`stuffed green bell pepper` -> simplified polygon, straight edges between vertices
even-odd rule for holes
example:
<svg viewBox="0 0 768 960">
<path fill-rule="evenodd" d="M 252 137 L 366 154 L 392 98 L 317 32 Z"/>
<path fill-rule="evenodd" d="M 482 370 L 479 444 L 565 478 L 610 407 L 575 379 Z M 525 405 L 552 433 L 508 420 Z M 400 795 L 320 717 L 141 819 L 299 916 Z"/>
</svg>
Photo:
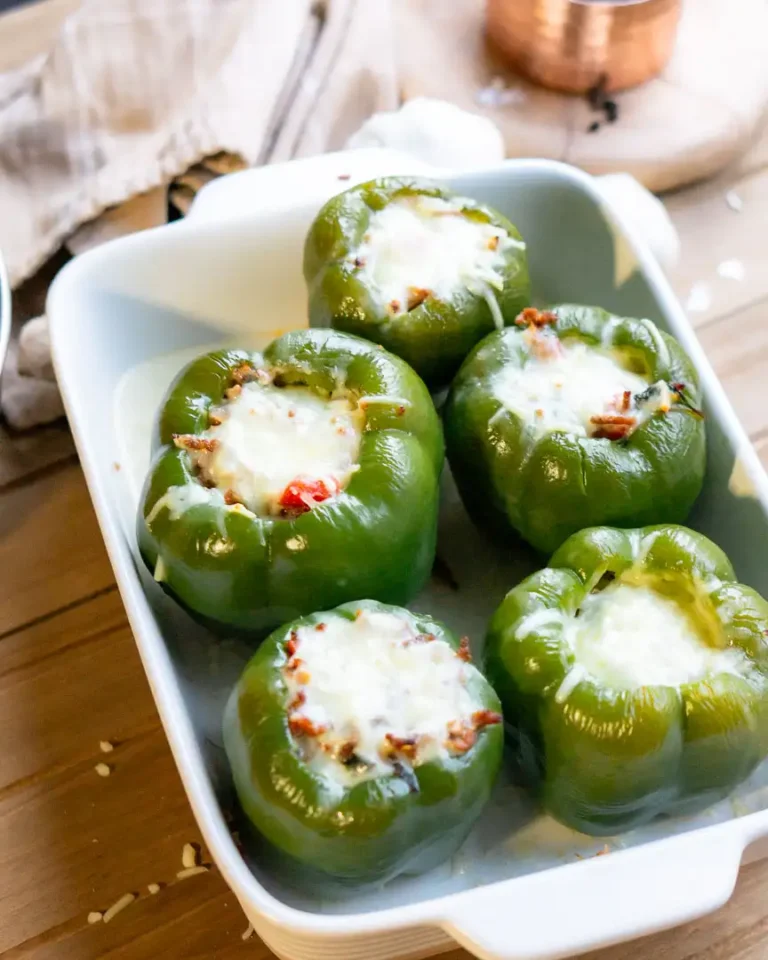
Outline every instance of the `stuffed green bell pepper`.
<svg viewBox="0 0 768 960">
<path fill-rule="evenodd" d="M 228 703 L 224 721 L 224 741 L 240 803 L 251 825 L 305 875 L 329 875 L 346 882 L 384 881 L 403 872 L 414 873 L 429 869 L 453 854 L 480 815 L 501 765 L 503 730 L 498 698 L 480 672 L 470 662 L 468 643 L 430 617 L 371 601 L 361 601 L 309 616 L 279 628 L 262 645 L 245 670 Z"/>
<path fill-rule="evenodd" d="M 596 308 L 560 305 L 551 311 L 523 310 L 514 327 L 489 336 L 469 356 L 454 381 L 444 411 L 447 456 L 465 507 L 478 524 L 494 532 L 515 532 L 541 552 L 550 553 L 571 534 L 584 527 L 605 524 L 630 527 L 662 522 L 683 522 L 700 490 L 705 470 L 705 432 L 696 371 L 678 343 L 647 320 L 618 318 Z"/>
<path fill-rule="evenodd" d="M 737 582 L 728 557 L 709 539 L 683 526 L 663 525 L 630 530 L 601 527 L 584 530 L 566 540 L 548 564 L 509 592 L 492 619 L 486 649 L 486 672 L 501 699 L 508 732 L 526 777 L 537 787 L 546 810 L 567 825 L 592 835 L 606 835 L 640 826 L 660 814 L 690 814 L 723 798 L 751 773 L 768 753 L 768 603 L 752 589 Z"/>
<path fill-rule="evenodd" d="M 409 362 L 433 390 L 447 385 L 472 347 L 497 326 L 511 321 L 529 301 L 530 293 L 525 245 L 515 227 L 496 211 L 425 180 L 387 178 L 356 186 L 330 200 L 320 211 L 309 232 L 305 245 L 304 272 L 309 291 L 310 322 L 317 326 L 331 326 L 376 341 Z"/>
<path fill-rule="evenodd" d="M 170 389 L 160 412 L 156 454 L 145 486 L 138 519 L 138 538 L 142 556 L 162 587 L 198 617 L 211 624 L 259 632 L 320 607 L 362 595 L 393 602 L 406 603 L 428 578 L 434 558 L 439 477 L 444 453 L 439 421 L 426 386 L 402 360 L 363 339 L 330 330 L 302 330 L 279 337 L 260 354 L 231 349 L 204 355 L 184 369 Z"/>
</svg>

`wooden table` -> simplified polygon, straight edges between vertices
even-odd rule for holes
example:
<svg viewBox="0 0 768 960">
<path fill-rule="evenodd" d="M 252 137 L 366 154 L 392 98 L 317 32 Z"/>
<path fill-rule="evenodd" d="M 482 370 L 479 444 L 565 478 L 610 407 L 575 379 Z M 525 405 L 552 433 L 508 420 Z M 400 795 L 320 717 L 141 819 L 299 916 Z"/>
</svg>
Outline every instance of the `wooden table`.
<svg viewBox="0 0 768 960">
<path fill-rule="evenodd" d="M 256 937 L 242 941 L 248 923 L 216 870 L 178 880 L 183 844 L 200 840 L 146 683 L 100 537 L 85 485 L 65 427 L 57 426 L 31 437 L 0 438 L 13 452 L 0 473 L 0 953 L 5 959 L 30 958 L 37 960 L 168 960 L 270 956 Z M 763 459 L 768 466 L 768 278 L 764 224 L 768 216 L 768 141 L 763 140 L 725 177 L 667 199 L 682 238 L 683 257 L 671 280 L 684 301 L 694 284 L 706 284 L 710 305 L 691 315 L 702 342 Z M 720 911 L 675 931 L 591 955 L 590 960 L 680 960 L 764 960 L 768 955 L 768 921 L 766 917 L 767 861 L 744 868 L 732 901 Z M 129 891 L 138 898 L 109 924 L 88 922 L 88 912 L 104 910 Z M 718 274 L 719 264 L 736 260 L 744 267 L 743 281 Z M 22 12 L 39 36 L 49 27 L 35 6 Z M 740 213 L 728 207 L 724 197 L 733 188 L 744 203 Z M 38 453 L 31 462 L 29 450 L 43 439 L 49 463 L 42 466 Z M 59 14 L 72 5 L 72 0 L 52 0 Z M 109 777 L 98 776 L 95 767 L 102 762 L 110 765 Z M 110 754 L 100 751 L 101 740 L 116 746 Z M 446 956 L 454 960 L 469 956 L 459 949 Z M 155 895 L 148 891 L 150 884 L 162 885 Z"/>
</svg>

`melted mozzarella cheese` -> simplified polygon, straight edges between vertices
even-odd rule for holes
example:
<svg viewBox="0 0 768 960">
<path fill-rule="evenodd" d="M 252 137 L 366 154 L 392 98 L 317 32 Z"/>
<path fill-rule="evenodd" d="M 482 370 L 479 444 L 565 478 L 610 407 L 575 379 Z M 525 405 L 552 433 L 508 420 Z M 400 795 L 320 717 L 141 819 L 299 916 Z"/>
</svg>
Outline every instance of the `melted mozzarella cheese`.
<svg viewBox="0 0 768 960">
<path fill-rule="evenodd" d="M 495 395 L 502 402 L 502 408 L 515 414 L 539 436 L 557 430 L 580 436 L 589 436 L 591 432 L 590 417 L 611 412 L 611 405 L 628 390 L 633 395 L 629 412 L 635 416 L 639 413 L 633 396 L 648 389 L 648 380 L 622 367 L 617 357 L 607 351 L 591 347 L 579 341 L 566 341 L 557 346 L 554 334 L 538 334 L 557 349 L 541 356 L 531 355 L 522 369 L 508 363 L 495 377 L 494 386 Z"/>
<path fill-rule="evenodd" d="M 306 387 L 279 387 L 250 382 L 243 385 L 237 396 L 215 411 L 222 423 L 209 428 L 202 436 L 217 441 L 214 451 L 194 453 L 194 457 L 206 480 L 215 484 L 219 491 L 230 490 L 253 513 L 263 515 L 280 513 L 279 501 L 287 487 L 295 481 L 323 481 L 331 492 L 343 489 L 356 469 L 364 418 L 364 412 L 348 398 L 326 399 Z"/>
<path fill-rule="evenodd" d="M 301 669 L 285 672 L 291 700 L 301 691 L 304 699 L 297 712 L 325 732 L 303 741 L 311 765 L 339 784 L 392 773 L 395 759 L 387 755 L 387 734 L 404 739 L 417 738 L 416 755 L 407 762 L 415 766 L 445 755 L 449 723 L 469 723 L 474 712 L 480 708 L 465 687 L 469 672 L 473 670 L 445 641 L 417 639 L 409 623 L 394 614 L 363 611 L 352 621 L 336 617 L 329 619 L 321 631 L 309 626 L 298 630 L 296 655 L 301 661 Z M 354 744 L 354 766 L 345 766 L 338 758 L 339 747 L 346 743 Z"/>
<path fill-rule="evenodd" d="M 462 211 L 466 201 L 414 196 L 396 199 L 372 216 L 363 242 L 351 256 L 355 265 L 362 265 L 356 275 L 377 294 L 381 304 L 390 315 L 396 316 L 407 311 L 413 291 L 422 291 L 441 299 L 450 298 L 458 288 L 464 287 L 492 298 L 491 288 L 501 289 L 503 285 L 504 252 L 512 246 L 524 248 L 524 244 L 496 226 L 468 218 Z"/>
<path fill-rule="evenodd" d="M 675 601 L 660 594 L 648 586 L 618 583 L 596 594 L 591 594 L 584 600 L 579 618 L 572 618 L 566 623 L 565 638 L 574 655 L 574 667 L 566 677 L 557 695 L 559 700 L 565 699 L 584 676 L 589 675 L 614 688 L 629 689 L 652 685 L 675 686 L 696 681 L 715 673 L 741 673 L 747 664 L 743 652 L 732 649 L 716 649 L 706 644 L 696 629 L 693 622 Z"/>
</svg>

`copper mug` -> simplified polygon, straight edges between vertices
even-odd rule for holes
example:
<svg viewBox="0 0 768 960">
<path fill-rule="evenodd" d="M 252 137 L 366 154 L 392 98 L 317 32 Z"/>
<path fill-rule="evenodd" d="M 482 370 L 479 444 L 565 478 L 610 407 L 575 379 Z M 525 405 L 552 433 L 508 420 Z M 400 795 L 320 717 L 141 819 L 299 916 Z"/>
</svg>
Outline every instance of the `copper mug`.
<svg viewBox="0 0 768 960">
<path fill-rule="evenodd" d="M 486 15 L 487 32 L 492 42 L 521 73 L 545 87 L 573 93 L 584 93 L 599 84 L 608 92 L 638 85 L 659 73 L 672 55 L 682 0 L 487 0 Z"/>
</svg>

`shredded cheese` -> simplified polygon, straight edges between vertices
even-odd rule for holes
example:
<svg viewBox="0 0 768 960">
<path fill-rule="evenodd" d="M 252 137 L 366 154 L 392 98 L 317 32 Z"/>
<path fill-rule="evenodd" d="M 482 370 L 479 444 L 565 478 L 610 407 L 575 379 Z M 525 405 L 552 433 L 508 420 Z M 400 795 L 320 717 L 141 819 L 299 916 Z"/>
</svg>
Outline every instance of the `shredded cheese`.
<svg viewBox="0 0 768 960">
<path fill-rule="evenodd" d="M 563 701 L 587 674 L 615 688 L 628 689 L 654 685 L 673 686 L 694 682 L 716 673 L 741 674 L 749 667 L 745 655 L 734 648 L 715 648 L 706 642 L 694 622 L 674 600 L 647 586 L 618 581 L 600 592 L 586 596 L 579 616 L 567 619 L 564 637 L 574 656 L 575 666 L 563 682 L 557 695 Z"/>
<path fill-rule="evenodd" d="M 534 436 L 539 437 L 555 431 L 562 431 L 578 437 L 614 440 L 627 436 L 658 412 L 668 413 L 675 398 L 664 380 L 650 386 L 647 379 L 626 368 L 620 351 L 591 346 L 578 340 L 568 339 L 562 341 L 549 329 L 530 328 L 519 334 L 529 345 L 531 351 L 523 367 L 507 363 L 493 378 L 493 389 L 500 406 L 489 419 L 489 426 L 508 413 L 516 415 Z"/>
<path fill-rule="evenodd" d="M 404 766 L 412 767 L 469 747 L 474 740 L 479 705 L 468 692 L 467 681 L 471 671 L 466 643 L 458 653 L 446 642 L 427 635 L 416 635 L 409 621 L 391 613 L 362 610 L 353 621 L 335 616 L 318 627 L 301 627 L 290 640 L 289 661 L 285 671 L 289 708 L 289 725 L 310 764 L 330 780 L 344 784 L 395 772 Z"/>
<path fill-rule="evenodd" d="M 205 479 L 214 484 L 225 503 L 240 504 L 257 516 L 281 514 L 283 494 L 292 483 L 324 483 L 329 492 L 337 492 L 344 488 L 356 470 L 364 419 L 364 412 L 350 396 L 327 399 L 307 387 L 279 387 L 254 381 L 244 383 L 233 398 L 215 411 L 216 422 L 200 436 L 210 446 L 189 452 Z M 198 502 L 208 498 L 198 493 L 192 497 Z"/>
<path fill-rule="evenodd" d="M 351 255 L 351 263 L 359 279 L 373 291 L 383 309 L 392 317 L 401 316 L 428 297 L 448 299 L 460 289 L 481 290 L 490 286 L 500 290 L 503 286 L 503 272 L 506 251 L 513 246 L 524 249 L 525 245 L 494 225 L 470 218 L 462 211 L 471 202 L 460 198 L 449 200 L 414 195 L 397 198 L 372 215 L 363 242 Z"/>
</svg>

